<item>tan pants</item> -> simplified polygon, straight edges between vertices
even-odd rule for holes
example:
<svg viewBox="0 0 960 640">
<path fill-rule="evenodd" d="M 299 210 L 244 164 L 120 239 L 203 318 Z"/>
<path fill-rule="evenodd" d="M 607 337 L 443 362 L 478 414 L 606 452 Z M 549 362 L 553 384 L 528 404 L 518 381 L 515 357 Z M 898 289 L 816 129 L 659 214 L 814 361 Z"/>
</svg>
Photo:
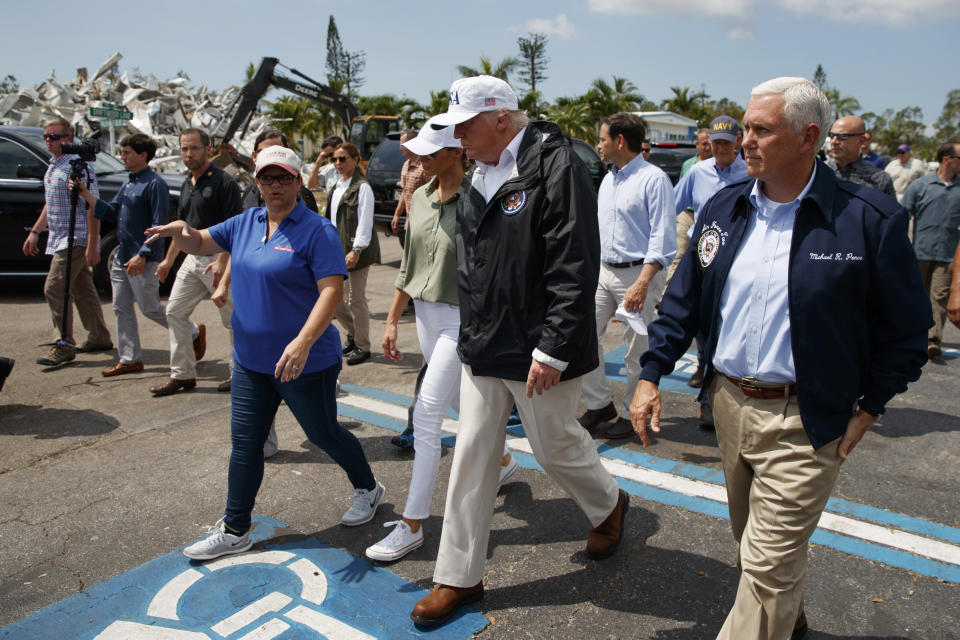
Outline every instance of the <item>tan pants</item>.
<svg viewBox="0 0 960 640">
<path fill-rule="evenodd" d="M 354 341 L 358 348 L 368 352 L 372 349 L 369 334 L 369 308 L 366 296 L 366 285 L 370 267 L 360 269 L 349 272 L 349 277 L 344 283 L 344 296 L 335 313 L 335 319 L 340 322 L 348 334 L 353 336 Z"/>
<path fill-rule="evenodd" d="M 215 290 L 212 272 L 204 272 L 207 266 L 216 260 L 217 255 L 207 256 L 187 255 L 178 271 L 166 305 L 166 316 L 170 337 L 170 377 L 179 380 L 191 380 L 197 377 L 195 355 L 193 349 L 193 343 L 197 330 L 190 317 L 198 304 L 204 300 L 208 300 Z M 228 294 L 226 306 L 218 308 L 223 326 L 229 331 L 231 348 L 233 343 L 231 319 L 233 310 L 232 294 Z"/>
<path fill-rule="evenodd" d="M 814 451 L 803 428 L 795 396 L 788 399 L 749 399 L 733 383 L 716 374 L 710 384 L 710 396 L 724 471 L 732 530 L 738 545 L 738 563 L 741 573 L 736 599 L 717 637 L 723 640 L 784 640 L 790 637 L 801 605 L 809 542 L 836 481 L 840 466 L 837 450 L 839 439 Z"/>
<path fill-rule="evenodd" d="M 111 343 L 111 337 L 103 316 L 100 300 L 93 281 L 91 270 L 85 263 L 85 246 L 74 246 L 72 255 L 70 279 L 70 297 L 78 312 L 83 326 L 88 333 L 88 341 L 93 345 L 106 345 Z M 72 344 L 76 345 L 73 332 L 73 316 L 72 309 L 69 305 L 64 309 L 64 290 L 66 279 L 66 268 L 67 250 L 54 253 L 44 288 L 44 294 L 51 311 L 53 325 L 58 333 L 62 332 L 65 339 Z M 65 318 L 66 326 L 62 326 Z"/>
<path fill-rule="evenodd" d="M 943 328 L 946 317 L 946 306 L 948 300 L 952 274 L 951 263 L 927 260 L 918 261 L 924 287 L 929 293 L 929 297 L 933 313 L 934 325 L 928 332 L 928 343 L 940 345 Z"/>
<path fill-rule="evenodd" d="M 607 518 L 617 504 L 618 488 L 612 477 L 602 466 L 592 438 L 576 421 L 575 413 L 579 397 L 580 378 L 563 382 L 540 395 L 527 399 L 524 382 L 472 375 L 470 367 L 465 365 L 462 370 L 459 427 L 447 494 L 442 531 L 434 578 L 437 583 L 461 587 L 473 586 L 481 581 L 504 447 L 506 422 L 512 405 L 516 404 L 534 455 L 546 472 L 583 510 L 592 526 L 597 526 Z"/>
<path fill-rule="evenodd" d="M 677 214 L 676 228 L 677 230 L 677 252 L 673 261 L 667 270 L 666 277 L 663 288 L 664 292 L 668 285 L 681 260 L 689 247 L 690 239 L 687 234 L 694 221 L 694 215 L 692 211 L 686 209 Z"/>
</svg>

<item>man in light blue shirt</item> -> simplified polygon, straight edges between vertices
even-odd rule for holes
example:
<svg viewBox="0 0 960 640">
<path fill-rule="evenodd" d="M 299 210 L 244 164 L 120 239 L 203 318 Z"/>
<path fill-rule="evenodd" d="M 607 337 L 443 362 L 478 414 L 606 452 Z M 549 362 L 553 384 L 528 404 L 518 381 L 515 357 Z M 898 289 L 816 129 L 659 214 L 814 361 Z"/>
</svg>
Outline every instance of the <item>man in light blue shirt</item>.
<svg viewBox="0 0 960 640">
<path fill-rule="evenodd" d="M 713 154 L 711 158 L 698 163 L 679 181 L 675 188 L 678 216 L 687 209 L 692 209 L 694 213 L 693 224 L 697 221 L 701 209 L 714 194 L 723 187 L 748 179 L 747 166 L 737 150 L 741 145 L 742 133 L 737 122 L 729 116 L 719 116 L 711 122 L 709 140 Z M 698 367 L 688 383 L 692 388 L 701 388 L 704 370 L 702 347 L 698 338 Z M 700 412 L 700 427 L 711 428 L 713 423 L 708 404 L 703 403 Z M 667 276 L 667 286 L 682 256 L 679 252 Z"/>
<path fill-rule="evenodd" d="M 670 180 L 662 170 L 646 161 L 640 154 L 645 136 L 645 129 L 641 119 L 633 114 L 617 113 L 602 121 L 597 148 L 603 161 L 614 165 L 601 184 L 598 195 L 598 210 L 601 250 L 601 267 L 595 301 L 598 336 L 602 339 L 608 322 L 621 304 L 627 312 L 641 312 L 645 324 L 653 321 L 657 299 L 661 290 L 664 272 L 676 253 L 676 206 Z M 629 416 L 629 403 L 640 374 L 639 357 L 647 348 L 647 335 L 639 335 L 625 322 L 623 326 L 626 347 L 627 382 L 619 419 L 603 432 L 598 429 L 601 424 L 614 420 L 618 415 L 605 375 L 602 344 L 600 348 L 600 366 L 583 378 L 582 385 L 587 409 L 579 423 L 590 432 L 598 431 L 606 438 L 632 437 L 633 431 Z"/>
</svg>

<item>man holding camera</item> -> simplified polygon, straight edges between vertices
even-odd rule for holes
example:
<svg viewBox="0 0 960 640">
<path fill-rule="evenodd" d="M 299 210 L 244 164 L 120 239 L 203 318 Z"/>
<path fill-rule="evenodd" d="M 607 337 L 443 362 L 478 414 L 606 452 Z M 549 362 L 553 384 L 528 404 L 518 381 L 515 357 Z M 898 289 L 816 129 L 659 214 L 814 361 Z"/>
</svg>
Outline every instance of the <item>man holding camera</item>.
<svg viewBox="0 0 960 640">
<path fill-rule="evenodd" d="M 100 372 L 106 377 L 142 371 L 143 364 L 134 302 L 148 319 L 167 327 L 165 310 L 159 300 L 159 285 L 156 268 L 163 254 L 162 247 L 146 244 L 144 233 L 147 228 L 169 222 L 169 197 L 167 183 L 147 165 L 156 153 L 156 143 L 143 133 L 126 136 L 121 141 L 121 158 L 130 176 L 109 203 L 99 199 L 80 182 L 80 194 L 90 206 L 97 219 L 116 219 L 118 244 L 115 258 L 110 268 L 113 302 L 117 323 L 119 361 Z"/>
<path fill-rule="evenodd" d="M 35 256 L 39 253 L 39 234 L 46 228 L 49 232 L 45 253 L 53 256 L 44 287 L 44 295 L 50 307 L 55 328 L 61 332 L 63 343 L 54 344 L 48 355 L 37 359 L 38 364 L 46 366 L 58 366 L 75 359 L 75 351 L 105 351 L 113 348 L 90 269 L 100 260 L 98 242 L 100 223 L 93 217 L 93 209 L 78 204 L 70 272 L 66 272 L 68 239 L 70 219 L 73 214 L 70 197 L 71 161 L 80 159 L 74 154 L 63 154 L 61 144 L 73 142 L 73 127 L 67 120 L 58 117 L 47 121 L 44 126 L 44 138 L 46 146 L 52 157 L 44 179 L 45 203 L 40 215 L 30 230 L 22 248 L 24 255 Z M 77 349 L 73 334 L 73 315 L 70 307 L 64 304 L 64 288 L 69 278 L 70 293 L 84 327 L 88 332 L 88 339 Z M 87 165 L 91 191 L 98 193 L 95 172 Z"/>
</svg>

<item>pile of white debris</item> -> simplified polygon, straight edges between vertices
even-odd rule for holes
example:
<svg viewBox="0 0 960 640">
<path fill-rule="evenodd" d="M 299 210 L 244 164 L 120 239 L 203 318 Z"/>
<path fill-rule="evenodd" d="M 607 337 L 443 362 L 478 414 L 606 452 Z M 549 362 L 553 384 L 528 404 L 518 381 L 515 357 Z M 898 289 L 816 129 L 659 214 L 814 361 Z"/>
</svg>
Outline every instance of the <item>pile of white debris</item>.
<svg viewBox="0 0 960 640">
<path fill-rule="evenodd" d="M 215 142 L 220 142 L 232 115 L 232 109 L 240 92 L 240 87 L 232 87 L 221 92 L 209 90 L 206 86 L 190 87 L 186 78 L 180 77 L 159 81 L 155 77 L 116 71 L 121 54 L 116 52 L 104 62 L 93 75 L 89 77 L 85 68 L 77 69 L 77 79 L 63 82 L 52 76 L 34 88 L 0 96 L 0 125 L 42 126 L 43 121 L 54 116 L 60 116 L 74 124 L 81 136 L 90 135 L 98 118 L 90 116 L 90 108 L 110 104 L 120 104 L 132 113 L 132 118 L 122 122 L 114 132 L 117 141 L 127 134 L 144 133 L 157 141 L 159 148 L 152 165 L 155 169 L 167 172 L 187 172 L 179 156 L 179 132 L 191 126 L 207 131 Z M 255 113 L 246 131 L 237 133 L 230 143 L 241 157 L 249 159 L 256 136 L 271 125 L 265 115 Z M 216 164 L 223 166 L 228 164 L 229 155 L 225 154 Z M 237 175 L 241 169 L 231 163 L 226 169 Z M 101 138 L 103 150 L 109 145 L 105 134 Z"/>
</svg>

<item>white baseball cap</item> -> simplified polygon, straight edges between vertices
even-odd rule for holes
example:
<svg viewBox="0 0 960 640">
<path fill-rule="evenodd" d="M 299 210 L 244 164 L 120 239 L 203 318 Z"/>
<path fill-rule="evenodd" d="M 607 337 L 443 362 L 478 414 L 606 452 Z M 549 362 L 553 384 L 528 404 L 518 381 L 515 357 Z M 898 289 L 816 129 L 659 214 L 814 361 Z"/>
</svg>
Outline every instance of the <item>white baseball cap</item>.
<svg viewBox="0 0 960 640">
<path fill-rule="evenodd" d="M 454 137 L 454 127 L 447 126 L 437 129 L 431 127 L 439 116 L 434 116 L 424 124 L 417 136 L 400 145 L 418 156 L 426 156 L 445 148 L 461 148 L 461 141 Z"/>
<path fill-rule="evenodd" d="M 459 124 L 472 118 L 482 112 L 491 111 L 501 108 L 513 111 L 519 109 L 516 95 L 510 86 L 501 79 L 486 75 L 471 77 L 458 79 L 452 83 L 449 93 L 449 102 L 448 111 L 433 118 L 433 126 L 449 126 Z"/>
<path fill-rule="evenodd" d="M 255 175 L 257 175 L 265 168 L 269 166 L 279 166 L 295 176 L 300 175 L 300 159 L 294 151 L 285 147 L 278 145 L 273 145 L 258 152 L 255 170 Z"/>
</svg>

